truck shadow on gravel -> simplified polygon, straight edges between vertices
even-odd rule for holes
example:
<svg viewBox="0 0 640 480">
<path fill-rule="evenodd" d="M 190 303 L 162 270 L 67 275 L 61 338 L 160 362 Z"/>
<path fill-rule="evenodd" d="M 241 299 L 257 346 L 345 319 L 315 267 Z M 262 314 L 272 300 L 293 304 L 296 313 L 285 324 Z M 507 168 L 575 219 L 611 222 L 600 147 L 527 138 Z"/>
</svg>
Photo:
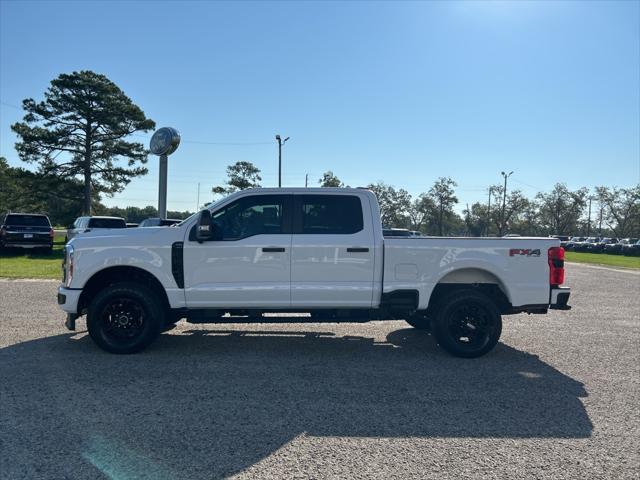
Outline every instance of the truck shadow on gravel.
<svg viewBox="0 0 640 480">
<path fill-rule="evenodd" d="M 532 438 L 589 438 L 593 427 L 580 398 L 587 395 L 582 385 L 534 356 L 500 343 L 490 355 L 469 361 L 442 354 L 429 334 L 405 328 L 390 332 L 383 342 L 360 336 L 336 336 L 327 325 L 326 332 L 274 330 L 242 330 L 236 329 L 183 330 L 176 334 L 164 334 L 149 350 L 134 356 L 114 356 L 98 350 L 86 335 L 66 334 L 0 348 L 0 374 L 2 401 L 0 444 L 4 445 L 2 468 L 7 478 L 95 478 L 99 471 L 107 478 L 220 478 L 249 468 L 299 436 Z"/>
</svg>

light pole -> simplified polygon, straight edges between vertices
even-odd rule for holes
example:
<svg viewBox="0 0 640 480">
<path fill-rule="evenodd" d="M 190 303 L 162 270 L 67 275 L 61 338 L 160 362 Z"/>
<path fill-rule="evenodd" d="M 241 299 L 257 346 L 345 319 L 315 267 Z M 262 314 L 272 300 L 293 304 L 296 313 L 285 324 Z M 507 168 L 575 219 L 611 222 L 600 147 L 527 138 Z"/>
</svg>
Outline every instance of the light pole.
<svg viewBox="0 0 640 480">
<path fill-rule="evenodd" d="M 487 221 L 486 236 L 488 237 L 490 234 L 491 210 L 490 211 L 491 206 L 491 197 L 493 189 L 492 187 L 489 187 L 488 200 Z"/>
<path fill-rule="evenodd" d="M 278 133 L 275 137 L 278 144 L 278 164 L 279 162 L 278 169 L 278 187 L 281 188 L 281 170 L 282 150 L 282 146 L 288 141 L 290 137 L 286 137 L 283 141 Z"/>
<path fill-rule="evenodd" d="M 504 178 L 503 201 L 502 209 L 501 213 L 500 232 L 500 236 L 503 236 L 504 232 L 504 219 L 506 204 L 507 183 L 507 179 L 515 172 L 512 171 L 507 174 L 503 171 L 502 170 L 501 174 Z"/>
<path fill-rule="evenodd" d="M 159 156 L 159 182 L 158 205 L 158 214 L 160 218 L 166 218 L 167 214 L 167 196 L 168 156 L 178 148 L 180 141 L 180 135 L 176 129 L 169 127 L 163 127 L 156 131 L 153 135 L 150 142 L 150 149 L 152 153 Z"/>
</svg>

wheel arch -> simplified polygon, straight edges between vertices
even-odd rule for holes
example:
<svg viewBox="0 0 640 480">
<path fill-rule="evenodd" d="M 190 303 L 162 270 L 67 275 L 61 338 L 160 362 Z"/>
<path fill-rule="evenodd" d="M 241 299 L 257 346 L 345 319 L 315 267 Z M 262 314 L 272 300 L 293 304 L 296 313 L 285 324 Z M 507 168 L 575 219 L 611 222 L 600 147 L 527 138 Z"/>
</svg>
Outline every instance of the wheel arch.
<svg viewBox="0 0 640 480">
<path fill-rule="evenodd" d="M 430 295 L 429 304 L 430 309 L 436 306 L 439 299 L 455 290 L 473 290 L 477 289 L 494 301 L 502 313 L 508 312 L 512 307 L 510 298 L 509 290 L 496 274 L 484 268 L 472 267 L 464 267 L 466 268 L 457 269 L 446 273 L 439 279 Z"/>
<path fill-rule="evenodd" d="M 87 309 L 92 300 L 99 291 L 110 285 L 121 282 L 130 282 L 139 283 L 153 290 L 159 297 L 162 300 L 164 308 L 169 309 L 170 305 L 166 292 L 161 282 L 150 272 L 140 267 L 126 266 L 114 266 L 99 271 L 92 275 L 85 284 L 79 299 L 78 312 L 82 312 Z"/>
</svg>

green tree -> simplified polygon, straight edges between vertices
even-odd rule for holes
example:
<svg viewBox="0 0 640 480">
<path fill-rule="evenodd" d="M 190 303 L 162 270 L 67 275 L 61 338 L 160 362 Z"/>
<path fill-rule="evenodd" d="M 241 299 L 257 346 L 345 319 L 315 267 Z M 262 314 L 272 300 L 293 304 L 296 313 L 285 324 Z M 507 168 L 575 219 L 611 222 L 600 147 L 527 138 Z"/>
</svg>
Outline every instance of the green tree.
<svg viewBox="0 0 640 480">
<path fill-rule="evenodd" d="M 436 206 L 432 198 L 423 192 L 418 198 L 413 201 L 409 210 L 409 215 L 411 222 L 411 228 L 425 233 L 430 230 L 430 225 L 436 216 Z"/>
<path fill-rule="evenodd" d="M 640 184 L 630 188 L 604 187 L 605 186 L 595 187 L 598 197 L 603 209 L 602 213 L 604 222 L 613 232 L 615 236 L 621 238 L 634 236 L 636 237 L 640 236 Z"/>
<path fill-rule="evenodd" d="M 491 219 L 498 232 L 498 236 L 502 236 L 509 232 L 512 225 L 516 224 L 520 215 L 522 215 L 529 206 L 529 200 L 524 196 L 520 190 L 513 190 L 507 194 L 504 209 L 504 216 L 502 215 L 503 205 L 503 197 L 504 187 L 501 185 L 491 185 L 492 198 Z"/>
<path fill-rule="evenodd" d="M 376 184 L 371 184 L 366 187 L 375 193 L 379 203 L 382 223 L 386 227 L 410 227 L 411 196 L 406 190 L 402 189 L 397 190 L 393 187 L 385 184 L 381 181 Z"/>
<path fill-rule="evenodd" d="M 588 192 L 586 188 L 582 188 L 571 192 L 564 183 L 557 183 L 551 191 L 547 193 L 541 192 L 536 195 L 539 205 L 539 223 L 545 234 L 552 234 L 567 235 L 576 233 L 578 226 L 578 222 L 586 206 Z"/>
<path fill-rule="evenodd" d="M 259 183 L 262 179 L 260 175 L 260 170 L 250 162 L 246 161 L 239 161 L 227 167 L 227 172 L 228 178 L 225 184 L 221 186 L 217 186 L 212 189 L 213 194 L 221 194 L 223 195 L 232 193 L 236 191 L 252 188 L 258 188 L 262 187 Z"/>
<path fill-rule="evenodd" d="M 38 164 L 42 173 L 46 175 L 55 175 L 62 179 L 81 178 L 84 186 L 82 209 L 85 214 L 91 214 L 92 191 L 112 195 L 123 190 L 133 177 L 146 174 L 147 151 L 141 143 L 126 141 L 127 137 L 136 132 L 154 129 L 155 123 L 146 117 L 143 111 L 126 96 L 122 90 L 105 76 L 91 71 L 81 71 L 61 75 L 52 81 L 44 96 L 44 100 L 39 102 L 30 98 L 23 100 L 23 107 L 26 113 L 22 122 L 15 123 L 11 128 L 21 140 L 15 146 L 22 161 Z"/>
<path fill-rule="evenodd" d="M 487 205 L 477 202 L 463 210 L 464 219 L 467 235 L 480 237 L 487 232 L 488 218 Z"/>
<path fill-rule="evenodd" d="M 76 179 L 62 179 L 53 175 L 46 175 L 41 172 L 32 172 L 22 168 L 10 167 L 5 158 L 0 158 L 0 215 L 8 212 L 47 213 L 53 225 L 67 225 L 80 215 L 83 193 L 83 187 L 82 182 Z M 94 206 L 99 204 L 99 200 L 95 194 L 92 199 Z"/>
<path fill-rule="evenodd" d="M 329 171 L 325 172 L 322 177 L 318 181 L 321 187 L 344 187 L 343 183 L 333 172 L 329 170 Z"/>
<path fill-rule="evenodd" d="M 445 214 L 450 217 L 453 213 L 453 206 L 459 202 L 455 194 L 454 187 L 456 187 L 457 183 L 449 177 L 440 177 L 430 189 L 427 195 L 430 197 L 436 206 L 438 211 L 438 217 L 437 221 L 438 229 L 438 235 L 442 236 L 444 231 L 443 225 L 444 227 Z"/>
</svg>

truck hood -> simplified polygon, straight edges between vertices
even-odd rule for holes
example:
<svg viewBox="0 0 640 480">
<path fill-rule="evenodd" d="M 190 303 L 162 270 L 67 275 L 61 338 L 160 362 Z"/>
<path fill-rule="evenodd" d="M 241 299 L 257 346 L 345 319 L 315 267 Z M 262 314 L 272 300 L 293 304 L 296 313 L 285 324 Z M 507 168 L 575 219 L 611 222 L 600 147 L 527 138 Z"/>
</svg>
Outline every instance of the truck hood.
<svg viewBox="0 0 640 480">
<path fill-rule="evenodd" d="M 165 245 L 177 241 L 182 241 L 184 236 L 185 228 L 171 227 L 145 227 L 143 228 L 109 229 L 98 229 L 82 233 L 72 239 L 69 243 L 76 247 L 89 247 L 94 245 L 105 246 L 158 245 Z"/>
</svg>

